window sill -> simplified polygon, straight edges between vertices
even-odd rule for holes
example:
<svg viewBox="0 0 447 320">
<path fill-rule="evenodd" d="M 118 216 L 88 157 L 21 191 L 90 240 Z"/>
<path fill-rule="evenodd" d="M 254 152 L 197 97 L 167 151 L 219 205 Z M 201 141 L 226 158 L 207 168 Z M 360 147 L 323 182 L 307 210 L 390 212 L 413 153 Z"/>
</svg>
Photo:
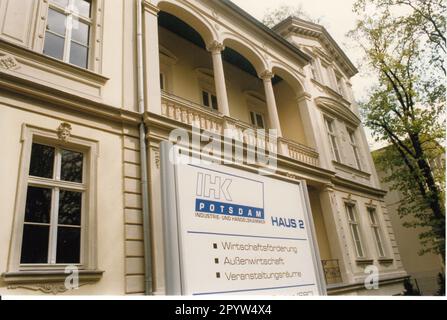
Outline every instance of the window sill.
<svg viewBox="0 0 447 320">
<path fill-rule="evenodd" d="M 10 289 L 24 288 L 36 291 L 39 290 L 45 293 L 60 293 L 69 290 L 64 284 L 66 279 L 69 274 L 65 273 L 64 270 L 43 270 L 39 271 L 28 271 L 8 272 L 1 274 L 1 279 L 8 287 Z M 102 278 L 104 271 L 96 270 L 79 270 L 79 286 L 92 283 L 97 282 Z"/>
<path fill-rule="evenodd" d="M 359 265 L 372 265 L 374 261 L 373 259 L 363 258 L 357 258 L 356 260 L 356 264 Z"/>
<path fill-rule="evenodd" d="M 361 177 L 366 179 L 370 179 L 371 175 L 370 173 L 360 170 L 359 169 L 343 163 L 333 160 L 332 162 L 337 169 L 344 171 L 348 173 L 355 174 Z"/>
<path fill-rule="evenodd" d="M 392 264 L 394 260 L 393 258 L 379 258 L 378 261 L 381 264 Z"/>
</svg>

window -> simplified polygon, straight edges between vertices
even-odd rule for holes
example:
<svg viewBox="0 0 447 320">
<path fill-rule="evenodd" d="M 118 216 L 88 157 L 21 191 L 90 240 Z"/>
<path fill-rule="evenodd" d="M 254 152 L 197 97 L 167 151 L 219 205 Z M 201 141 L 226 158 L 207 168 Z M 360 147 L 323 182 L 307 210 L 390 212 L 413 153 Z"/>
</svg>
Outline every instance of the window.
<svg viewBox="0 0 447 320">
<path fill-rule="evenodd" d="M 355 246 L 356 252 L 358 258 L 364 258 L 365 255 L 364 252 L 362 243 L 360 230 L 357 219 L 357 214 L 356 209 L 354 204 L 350 203 L 345 203 L 345 207 L 346 209 L 349 226 L 352 238 Z"/>
<path fill-rule="evenodd" d="M 216 95 L 209 92 L 210 91 L 202 90 L 202 104 L 207 107 L 216 110 L 218 110 L 218 104 Z"/>
<path fill-rule="evenodd" d="M 84 205 L 87 188 L 85 182 L 85 153 L 50 145 L 32 142 L 31 153 L 28 175 L 22 240 L 21 247 L 20 264 L 24 265 L 29 264 L 81 264 L 82 228 Z"/>
<path fill-rule="evenodd" d="M 340 95 L 345 96 L 345 93 L 343 85 L 343 81 L 341 76 L 337 74 L 336 76 L 336 80 L 337 90 Z"/>
<path fill-rule="evenodd" d="M 324 63 L 322 63 L 322 75 L 323 79 L 322 80 L 326 86 L 328 86 L 333 87 L 331 77 L 329 66 Z"/>
<path fill-rule="evenodd" d="M 320 80 L 318 74 L 316 63 L 315 59 L 314 61 L 313 59 L 310 65 L 312 77 L 313 79 L 318 81 Z"/>
<path fill-rule="evenodd" d="M 334 157 L 337 162 L 341 162 L 337 141 L 337 139 L 334 126 L 334 120 L 329 118 L 325 117 L 325 123 L 327 131 L 328 137 L 332 152 Z"/>
<path fill-rule="evenodd" d="M 93 23 L 91 16 L 92 12 L 92 4 L 91 0 L 49 0 L 49 5 L 43 53 L 47 55 L 63 61 L 84 68 L 88 68 L 90 47 L 91 30 Z"/>
<path fill-rule="evenodd" d="M 263 114 L 257 112 L 251 111 L 250 110 L 250 114 L 251 124 L 253 125 L 257 128 L 261 129 L 265 129 L 265 123 Z"/>
<path fill-rule="evenodd" d="M 376 245 L 378 251 L 379 257 L 385 257 L 385 252 L 381 235 L 380 225 L 378 219 L 376 211 L 376 209 L 372 207 L 368 207 L 367 209 L 370 223 L 372 229 L 373 235 Z"/>
<path fill-rule="evenodd" d="M 160 73 L 160 89 L 162 90 L 166 90 L 165 75 L 162 73 Z"/>
<path fill-rule="evenodd" d="M 363 169 L 362 168 L 361 164 L 360 157 L 359 149 L 357 144 L 355 135 L 355 131 L 351 129 L 347 129 L 351 145 L 355 159 L 356 165 L 359 170 Z"/>
</svg>

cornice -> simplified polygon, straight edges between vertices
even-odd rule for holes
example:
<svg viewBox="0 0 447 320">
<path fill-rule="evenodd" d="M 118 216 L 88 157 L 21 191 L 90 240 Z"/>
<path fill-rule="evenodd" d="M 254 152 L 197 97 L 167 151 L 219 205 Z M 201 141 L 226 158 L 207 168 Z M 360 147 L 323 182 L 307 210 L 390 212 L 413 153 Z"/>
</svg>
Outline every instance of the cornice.
<svg viewBox="0 0 447 320">
<path fill-rule="evenodd" d="M 344 104 L 337 100 L 332 98 L 326 97 L 316 97 L 315 100 L 316 105 L 324 111 L 344 120 L 353 126 L 358 127 L 361 123 L 361 121 L 356 114 L 349 109 L 348 105 Z"/>
<path fill-rule="evenodd" d="M 19 94 L 20 96 L 34 99 L 57 106 L 62 109 L 68 109 L 120 123 L 125 123 L 133 125 L 137 124 L 141 122 L 141 114 L 131 111 L 122 109 L 96 101 L 92 100 L 69 93 L 32 81 L 7 73 L 3 73 L 0 78 L 0 91 L 5 90 L 14 93 Z"/>
<path fill-rule="evenodd" d="M 371 194 L 381 198 L 385 196 L 387 193 L 387 191 L 380 189 L 375 188 L 350 180 L 348 180 L 342 177 L 338 176 L 334 176 L 332 179 L 334 186 L 338 186 L 347 188 L 351 189 L 367 194 Z"/>
<path fill-rule="evenodd" d="M 273 27 L 273 30 L 284 36 L 289 33 L 294 33 L 318 39 L 322 44 L 328 48 L 331 53 L 342 66 L 346 73 L 351 77 L 357 74 L 358 70 L 326 29 L 322 26 L 296 17 L 289 17 Z"/>
</svg>

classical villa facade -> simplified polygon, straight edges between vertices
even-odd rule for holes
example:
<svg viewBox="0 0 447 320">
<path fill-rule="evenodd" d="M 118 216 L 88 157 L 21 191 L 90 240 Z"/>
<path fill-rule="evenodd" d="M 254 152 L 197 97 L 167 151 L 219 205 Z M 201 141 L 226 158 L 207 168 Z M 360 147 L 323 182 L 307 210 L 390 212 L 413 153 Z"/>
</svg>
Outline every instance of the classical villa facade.
<svg viewBox="0 0 447 320">
<path fill-rule="evenodd" d="M 350 80 L 358 71 L 324 27 L 296 18 L 288 18 L 270 30 L 228 0 L 134 0 L 0 0 L 0 127 L 2 150 L 0 170 L 0 294 L 144 294 L 165 295 L 163 218 L 160 175 L 160 142 L 167 140 L 172 129 L 181 128 L 190 131 L 194 121 L 202 128 L 221 135 L 227 127 L 236 130 L 245 147 L 252 144 L 270 147 L 270 135 L 245 136 L 246 128 L 276 129 L 278 134 L 277 171 L 271 176 L 285 181 L 306 180 L 318 245 L 329 294 L 396 295 L 403 291 L 402 283 L 407 275 L 403 268 L 380 186 L 351 89 Z M 79 289 L 68 291 L 64 284 L 67 265 L 76 265 L 79 270 Z M 363 283 L 372 264 L 379 270 L 379 289 L 367 291 Z"/>
</svg>

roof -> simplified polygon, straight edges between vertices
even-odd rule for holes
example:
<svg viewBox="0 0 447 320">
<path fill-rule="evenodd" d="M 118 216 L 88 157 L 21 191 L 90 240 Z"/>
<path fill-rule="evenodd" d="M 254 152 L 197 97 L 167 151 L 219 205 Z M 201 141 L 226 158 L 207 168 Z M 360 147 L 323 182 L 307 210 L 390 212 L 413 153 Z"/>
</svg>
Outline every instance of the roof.
<svg viewBox="0 0 447 320">
<path fill-rule="evenodd" d="M 295 17 L 289 17 L 282 21 L 272 28 L 275 31 L 281 34 L 288 32 L 294 32 L 307 35 L 313 37 L 317 38 L 320 40 L 330 48 L 332 52 L 331 52 L 335 57 L 342 65 L 350 77 L 355 75 L 359 72 L 355 66 L 325 28 L 321 25 Z"/>
<path fill-rule="evenodd" d="M 211 0 L 218 4 L 222 4 L 235 13 L 240 16 L 260 30 L 266 34 L 275 41 L 289 50 L 303 60 L 308 63 L 312 60 L 312 58 L 277 33 L 273 30 L 264 25 L 263 23 L 258 20 L 238 6 L 229 0 Z"/>
</svg>

